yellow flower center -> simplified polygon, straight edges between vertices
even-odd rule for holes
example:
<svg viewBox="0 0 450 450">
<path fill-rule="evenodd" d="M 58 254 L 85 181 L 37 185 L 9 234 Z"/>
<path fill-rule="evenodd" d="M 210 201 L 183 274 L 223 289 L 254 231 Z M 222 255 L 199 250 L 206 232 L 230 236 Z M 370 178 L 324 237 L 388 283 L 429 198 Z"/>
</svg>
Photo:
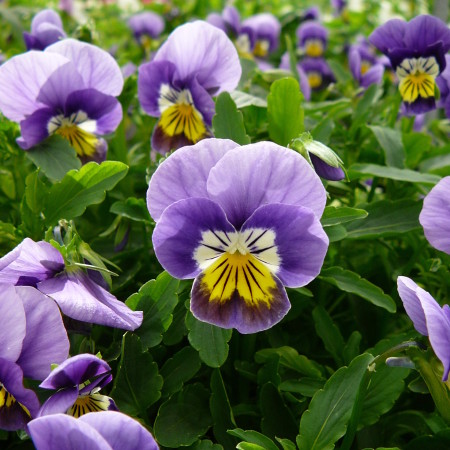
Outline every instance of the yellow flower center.
<svg viewBox="0 0 450 450">
<path fill-rule="evenodd" d="M 82 395 L 78 397 L 74 404 L 67 412 L 67 414 L 77 418 L 81 416 L 90 412 L 107 411 L 110 405 L 109 397 L 96 393 L 92 394 Z"/>
<path fill-rule="evenodd" d="M 98 142 L 98 138 L 94 135 L 83 130 L 76 125 L 70 124 L 65 124 L 57 129 L 55 132 L 57 134 L 68 140 L 71 145 L 76 151 L 79 156 L 91 156 L 95 154 L 96 148 Z"/>
<path fill-rule="evenodd" d="M 321 57 L 324 51 L 324 47 L 322 41 L 319 39 L 307 39 L 305 43 L 305 52 L 307 56 L 314 57 Z"/>
<path fill-rule="evenodd" d="M 314 89 L 320 87 L 322 83 L 322 76 L 317 72 L 309 72 L 307 75 L 308 81 L 311 88 Z"/>
</svg>

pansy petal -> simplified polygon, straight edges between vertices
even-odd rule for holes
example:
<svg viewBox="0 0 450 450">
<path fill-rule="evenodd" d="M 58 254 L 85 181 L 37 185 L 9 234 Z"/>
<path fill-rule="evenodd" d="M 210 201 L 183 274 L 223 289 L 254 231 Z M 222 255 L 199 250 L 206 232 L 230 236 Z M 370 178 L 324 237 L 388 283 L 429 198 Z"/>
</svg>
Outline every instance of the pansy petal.
<svg viewBox="0 0 450 450">
<path fill-rule="evenodd" d="M 270 142 L 261 142 L 240 147 L 230 151 L 211 169 L 207 184 L 207 190 L 210 198 L 221 205 L 230 221 L 238 230 L 245 221 L 259 206 L 272 203 L 281 203 L 309 207 L 319 218 L 323 214 L 326 200 L 326 193 L 321 181 L 314 171 L 304 158 L 294 151 Z"/>
<path fill-rule="evenodd" d="M 85 83 L 85 88 L 92 88 L 109 95 L 116 96 L 121 93 L 123 86 L 123 77 L 119 66 L 112 56 L 107 52 L 94 45 L 72 39 L 65 39 L 46 48 L 44 53 L 59 54 L 72 61 L 78 72 L 82 77 Z"/>
<path fill-rule="evenodd" d="M 234 141 L 222 139 L 205 139 L 192 146 L 181 148 L 161 163 L 151 178 L 147 194 L 147 205 L 150 213 L 154 220 L 158 221 L 165 208 L 176 201 L 192 197 L 201 197 L 208 198 L 206 187 L 208 176 L 211 169 L 228 151 L 239 146 Z"/>
<path fill-rule="evenodd" d="M 396 48 L 405 48 L 404 37 L 407 27 L 407 23 L 403 20 L 397 19 L 393 19 L 375 29 L 369 37 L 369 42 L 381 51 L 381 52 L 386 54 L 390 50 Z"/>
<path fill-rule="evenodd" d="M 76 401 L 78 397 L 78 387 L 70 387 L 62 389 L 55 393 L 47 399 L 39 410 L 38 417 L 46 416 L 54 414 L 65 413 L 73 406 Z"/>
<path fill-rule="evenodd" d="M 49 134 L 47 126 L 51 118 L 57 114 L 53 108 L 40 108 L 20 122 L 21 132 L 21 136 L 17 141 L 17 142 L 21 148 L 27 150 L 38 144 L 47 138 Z"/>
<path fill-rule="evenodd" d="M 203 21 L 197 21 L 185 24 L 176 28 L 155 55 L 154 61 L 168 61 L 174 63 L 177 68 L 177 79 L 186 80 L 195 75 L 199 83 L 212 95 L 217 95 L 224 91 L 231 91 L 237 87 L 242 71 L 237 52 L 231 41 L 223 31 Z"/>
<path fill-rule="evenodd" d="M 9 119 L 13 121 L 19 122 L 36 110 L 45 106 L 37 98 L 42 87 L 47 81 L 53 72 L 62 66 L 68 63 L 68 59 L 61 55 L 54 54 L 50 55 L 44 52 L 36 51 L 32 51 L 24 54 L 18 55 L 10 59 L 0 66 L 0 111 Z"/>
<path fill-rule="evenodd" d="M 152 236 L 155 253 L 162 266 L 173 276 L 182 279 L 194 278 L 201 270 L 200 265 L 204 258 L 213 259 L 219 254 L 224 252 L 228 243 L 226 234 L 236 232 L 227 220 L 224 212 L 218 205 L 206 198 L 187 198 L 179 201 L 171 205 L 165 210 L 156 226 Z M 196 256 L 196 252 L 200 252 L 204 257 Z M 209 233 L 208 239 L 204 236 Z"/>
<path fill-rule="evenodd" d="M 109 411 L 104 412 L 88 413 L 78 419 L 88 424 L 100 433 L 110 445 L 113 450 L 120 450 L 124 449 L 131 450 L 158 450 L 158 446 L 153 437 L 140 423 L 128 416 L 119 412 Z"/>
<path fill-rule="evenodd" d="M 142 35 L 148 35 L 153 38 L 157 38 L 163 31 L 165 27 L 165 23 L 163 18 L 158 14 L 150 11 L 146 11 L 141 13 L 133 15 L 128 21 L 128 25 L 132 30 L 136 38 L 138 38 Z"/>
<path fill-rule="evenodd" d="M 44 241 L 35 242 L 27 237 L 25 240 L 9 253 L 0 259 L 0 282 L 18 285 L 24 285 L 35 286 L 38 282 L 54 276 L 54 275 L 64 269 L 64 260 L 59 251 L 50 244 Z"/>
<path fill-rule="evenodd" d="M 385 70 L 383 65 L 381 64 L 375 64 L 363 75 L 362 75 L 360 83 L 361 83 L 361 86 L 366 88 L 370 86 L 372 84 L 379 84 L 381 81 L 383 77 L 384 71 Z"/>
<path fill-rule="evenodd" d="M 77 449 L 102 450 L 111 450 L 111 446 L 107 442 L 96 430 L 86 423 L 65 414 L 55 414 L 35 419 L 29 423 L 28 429 L 34 444 L 37 450 L 73 450 Z"/>
<path fill-rule="evenodd" d="M 60 29 L 64 28 L 63 27 L 62 21 L 58 13 L 51 9 L 46 9 L 41 11 L 33 17 L 31 24 L 31 31 L 34 35 L 38 32 L 40 27 L 44 24 L 52 24 Z"/>
<path fill-rule="evenodd" d="M 181 133 L 170 136 L 164 132 L 163 126 L 161 125 L 161 121 L 158 121 L 154 127 L 151 139 L 151 147 L 153 151 L 157 152 L 162 155 L 166 155 L 168 152 L 187 146 L 191 146 L 195 144 L 192 141 L 188 139 L 184 133 Z"/>
<path fill-rule="evenodd" d="M 320 272 L 328 247 L 329 240 L 321 225 L 319 220 L 313 212 L 308 208 L 291 205 L 279 204 L 272 204 L 259 207 L 255 212 L 245 223 L 242 228 L 242 233 L 252 231 L 247 240 L 252 246 L 249 250 L 262 262 L 270 264 L 274 258 L 273 252 L 276 251 L 277 266 L 276 275 L 287 287 L 300 287 L 312 281 Z M 275 236 L 273 240 L 267 239 L 272 232 Z"/>
<path fill-rule="evenodd" d="M 49 23 L 45 23 L 40 25 L 37 31 L 37 35 L 39 42 L 41 46 L 41 50 L 45 49 L 48 46 L 66 37 L 66 34 L 63 29 L 55 25 Z"/>
<path fill-rule="evenodd" d="M 23 382 L 23 373 L 20 367 L 16 364 L 10 361 L 0 358 L 0 429 L 11 431 L 23 429 L 30 418 L 35 417 L 39 409 L 39 401 L 35 393 L 31 390 L 24 387 Z"/>
<path fill-rule="evenodd" d="M 450 31 L 447 25 L 442 20 L 437 17 L 429 15 L 420 15 L 409 21 L 406 28 L 404 36 L 404 42 L 406 46 L 420 52 L 425 51 L 427 47 L 441 40 L 443 46 L 442 50 L 443 54 L 447 53 L 450 48 Z"/>
<path fill-rule="evenodd" d="M 407 277 L 403 276 L 399 276 L 397 280 L 398 292 L 407 313 L 413 323 L 416 330 L 421 334 L 427 336 L 428 334 L 427 325 L 423 308 L 418 295 L 419 286 L 414 281 Z"/>
<path fill-rule="evenodd" d="M 450 254 L 450 175 L 439 181 L 428 194 L 425 198 L 423 203 L 423 207 L 419 217 L 419 220 L 424 230 L 425 236 L 432 246 L 441 251 Z"/>
<path fill-rule="evenodd" d="M 53 278 L 39 283 L 37 287 L 42 292 L 54 299 L 64 314 L 70 317 L 81 321 L 130 330 L 134 330 L 140 326 L 142 322 L 142 311 L 133 311 L 106 290 L 96 284 L 84 273 L 80 272 L 63 273 Z"/>
<path fill-rule="evenodd" d="M 334 167 L 328 164 L 316 155 L 309 153 L 309 155 L 315 171 L 320 177 L 332 181 L 337 181 L 341 180 L 345 178 L 345 173 L 341 167 Z"/>
<path fill-rule="evenodd" d="M 25 286 L 16 286 L 16 291 L 22 300 L 26 316 L 26 334 L 23 344 L 22 352 L 17 362 L 21 367 L 26 377 L 34 379 L 42 380 L 50 373 L 52 363 L 60 364 L 68 357 L 69 347 L 69 342 L 66 331 L 63 324 L 60 312 L 55 302 L 34 288 Z"/>
<path fill-rule="evenodd" d="M 0 357 L 15 363 L 19 357 L 22 350 L 22 345 L 26 332 L 26 320 L 25 311 L 20 298 L 12 285 L 0 284 L 0 289 L 2 293 L 2 297 L 0 303 Z"/>
<path fill-rule="evenodd" d="M 198 81 L 196 76 L 189 84 L 189 89 L 192 95 L 195 107 L 202 115 L 203 122 L 210 128 L 212 124 L 212 119 L 215 113 L 215 104 L 213 99 L 200 83 Z"/>
</svg>

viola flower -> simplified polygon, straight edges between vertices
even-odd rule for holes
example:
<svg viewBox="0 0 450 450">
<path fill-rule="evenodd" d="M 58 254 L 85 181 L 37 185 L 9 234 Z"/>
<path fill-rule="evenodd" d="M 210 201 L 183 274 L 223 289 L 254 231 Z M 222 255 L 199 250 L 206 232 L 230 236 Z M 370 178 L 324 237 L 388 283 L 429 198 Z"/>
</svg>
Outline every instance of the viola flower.
<svg viewBox="0 0 450 450">
<path fill-rule="evenodd" d="M 450 31 L 444 22 L 434 16 L 421 15 L 408 22 L 394 18 L 376 29 L 369 37 L 370 42 L 389 58 L 399 80 L 399 90 L 408 113 L 412 115 L 426 112 L 435 109 L 435 79 L 446 67 L 445 54 L 450 50 Z"/>
<path fill-rule="evenodd" d="M 320 19 L 320 11 L 318 7 L 317 6 L 313 6 L 308 8 L 301 13 L 301 20 L 304 21 L 314 20 L 316 21 Z"/>
<path fill-rule="evenodd" d="M 419 216 L 419 220 L 424 230 L 425 236 L 429 243 L 435 248 L 450 255 L 450 175 L 439 181 L 428 194 L 424 199 L 422 211 Z"/>
<path fill-rule="evenodd" d="M 299 64 L 302 69 L 306 74 L 310 87 L 312 91 L 317 91 L 321 90 L 325 88 L 331 83 L 335 81 L 335 78 L 329 66 L 325 60 L 321 58 L 304 58 Z"/>
<path fill-rule="evenodd" d="M 296 66 L 299 76 L 299 81 L 300 89 L 305 99 L 309 101 L 311 97 L 311 89 L 307 75 L 302 68 L 300 64 L 297 64 Z M 279 67 L 281 69 L 289 71 L 291 70 L 289 57 L 289 53 L 286 52 L 282 57 Z"/>
<path fill-rule="evenodd" d="M 270 328 L 281 320 L 288 312 L 290 305 L 284 286 L 295 287 L 306 285 L 319 274 L 328 246 L 328 239 L 319 221 L 326 202 L 326 192 L 319 178 L 303 157 L 293 151 L 269 142 L 240 146 L 231 140 L 209 139 L 177 151 L 161 163 L 150 181 L 147 197 L 149 212 L 156 222 L 153 239 L 155 253 L 162 266 L 174 277 L 182 279 L 195 278 L 191 294 L 191 311 L 197 319 L 225 328 L 235 328 L 242 333 L 252 333 Z"/>
<path fill-rule="evenodd" d="M 331 0 L 331 6 L 333 7 L 335 15 L 338 16 L 342 15 L 344 11 L 347 6 L 347 1 L 345 0 Z"/>
<path fill-rule="evenodd" d="M 22 136 L 17 140 L 20 147 L 27 150 L 42 142 L 50 135 L 57 134 L 68 140 L 83 162 L 90 160 L 100 161 L 105 159 L 107 144 L 100 136 L 114 132 L 122 118 L 122 107 L 115 97 L 120 94 L 123 86 L 123 78 L 118 64 L 107 52 L 93 45 L 71 39 L 65 39 L 48 47 L 42 52 L 32 51 L 13 57 L 0 67 L 0 110 L 7 118 L 20 124 Z"/>
<path fill-rule="evenodd" d="M 126 305 L 111 294 L 79 267 L 72 265 L 66 268 L 64 260 L 59 251 L 50 244 L 43 241 L 35 242 L 27 237 L 23 242 L 9 253 L 0 259 L 0 283 L 20 286 L 21 285 L 32 286 L 55 301 L 65 315 L 74 319 L 89 323 L 94 323 L 129 330 L 134 330 L 142 324 L 142 311 L 131 311 Z"/>
<path fill-rule="evenodd" d="M 436 82 L 439 88 L 440 92 L 440 98 L 438 106 L 445 109 L 446 118 L 450 118 L 450 55 L 446 55 L 446 67 L 436 79 Z"/>
<path fill-rule="evenodd" d="M 0 284 L 2 295 L 0 303 L 0 429 L 12 431 L 25 428 L 27 422 L 37 415 L 40 405 L 36 394 L 23 386 L 23 377 L 39 380 L 44 379 L 50 372 L 52 363 L 59 363 L 67 359 L 69 348 L 69 341 L 58 308 L 54 302 L 32 287 L 6 285 Z"/>
<path fill-rule="evenodd" d="M 27 50 L 43 50 L 48 46 L 66 37 L 66 36 L 60 16 L 54 11 L 50 9 L 46 9 L 35 15 L 31 24 L 31 33 L 25 32 L 23 34 Z"/>
<path fill-rule="evenodd" d="M 408 315 L 412 321 L 416 330 L 424 336 L 428 336 L 432 347 L 436 355 L 443 364 L 444 370 L 442 381 L 447 381 L 450 368 L 450 309 L 449 305 L 440 306 L 432 296 L 426 291 L 418 286 L 414 281 L 407 277 L 400 276 L 397 280 L 399 294 Z"/>
<path fill-rule="evenodd" d="M 374 53 L 371 47 L 364 41 L 361 43 L 350 46 L 348 56 L 350 69 L 354 78 L 362 88 L 366 88 L 373 84 L 380 84 L 383 77 L 384 71 L 384 66 Z"/>
<path fill-rule="evenodd" d="M 95 450 L 158 450 L 159 448 L 152 435 L 137 421 L 120 412 L 110 411 L 89 413 L 77 419 L 63 414 L 57 414 L 37 418 L 29 423 L 28 429 L 34 444 L 37 450 L 71 450 L 75 448 Z"/>
<path fill-rule="evenodd" d="M 226 6 L 222 12 L 222 14 L 212 13 L 207 16 L 206 21 L 212 25 L 220 29 L 226 33 L 231 39 L 236 39 L 239 35 L 241 31 L 241 23 L 240 16 L 238 11 L 235 7 L 231 6 Z"/>
<path fill-rule="evenodd" d="M 150 11 L 146 11 L 134 15 L 129 19 L 128 24 L 132 31 L 136 39 L 143 47 L 148 49 L 150 47 L 151 39 L 157 39 L 162 33 L 164 31 L 165 25 L 164 19 L 158 14 Z"/>
<path fill-rule="evenodd" d="M 311 57 L 315 58 L 322 57 L 327 46 L 328 38 L 328 30 L 321 24 L 315 21 L 308 21 L 301 24 L 296 31 L 298 43 L 298 47 L 302 49 L 307 57 Z"/>
<path fill-rule="evenodd" d="M 39 411 L 39 416 L 43 416 L 51 414 L 65 413 L 77 418 L 90 412 L 94 412 L 112 410 L 117 410 L 117 406 L 112 398 L 99 394 L 100 389 L 107 385 L 112 380 L 111 369 L 106 362 L 91 354 L 80 354 L 66 360 L 52 371 L 48 376 L 39 386 L 44 389 L 53 389 L 58 391 L 48 398 Z"/>
<path fill-rule="evenodd" d="M 177 27 L 158 51 L 151 62 L 141 65 L 139 69 L 138 82 L 138 98 L 145 112 L 151 116 L 160 118 L 153 131 L 151 143 L 153 149 L 163 154 L 185 145 L 193 144 L 211 135 L 211 128 L 215 107 L 212 97 L 224 91 L 232 91 L 237 85 L 241 75 L 241 69 L 236 49 L 223 31 L 205 22 L 198 21 Z"/>
</svg>

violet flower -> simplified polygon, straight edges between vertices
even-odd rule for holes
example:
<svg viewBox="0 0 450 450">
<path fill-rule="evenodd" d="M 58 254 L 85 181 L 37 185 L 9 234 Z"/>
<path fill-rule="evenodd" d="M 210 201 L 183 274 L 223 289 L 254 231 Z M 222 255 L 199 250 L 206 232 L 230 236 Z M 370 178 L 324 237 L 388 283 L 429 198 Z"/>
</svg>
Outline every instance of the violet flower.
<svg viewBox="0 0 450 450">
<path fill-rule="evenodd" d="M 0 303 L 0 429 L 12 431 L 25 428 L 27 422 L 38 414 L 39 406 L 39 400 L 33 391 L 24 387 L 23 382 L 24 377 L 33 379 L 42 380 L 49 374 L 53 363 L 60 363 L 67 358 L 69 349 L 69 341 L 58 308 L 54 302 L 32 287 L 6 285 L 0 284 L 2 295 Z"/>
<path fill-rule="evenodd" d="M 440 92 L 440 99 L 438 103 L 438 107 L 444 108 L 446 117 L 450 119 L 450 55 L 446 55 L 446 67 L 436 79 L 436 82 L 439 88 Z"/>
<path fill-rule="evenodd" d="M 300 89 L 305 99 L 308 101 L 311 99 L 311 89 L 307 75 L 304 71 L 299 63 L 295 66 L 299 75 L 299 81 Z M 289 71 L 291 70 L 289 57 L 289 53 L 286 52 L 282 57 L 279 67 L 281 69 Z"/>
<path fill-rule="evenodd" d="M 316 6 L 312 6 L 302 11 L 301 16 L 301 20 L 304 21 L 314 20 L 316 21 L 320 19 L 320 11 L 318 7 Z"/>
<path fill-rule="evenodd" d="M 133 32 L 134 36 L 139 43 L 145 47 L 148 47 L 151 39 L 155 39 L 159 37 L 164 30 L 165 26 L 164 19 L 158 14 L 150 11 L 146 11 L 141 13 L 133 15 L 128 21 L 129 26 Z"/>
<path fill-rule="evenodd" d="M 106 385 L 112 380 L 111 369 L 106 362 L 91 354 L 80 354 L 66 360 L 52 371 L 48 376 L 39 386 L 44 389 L 53 389 L 58 391 L 48 398 L 39 411 L 39 416 L 61 413 L 65 413 L 75 417 L 79 417 L 90 412 L 94 412 L 112 410 L 117 410 L 117 406 L 112 398 L 99 394 L 100 389 Z"/>
<path fill-rule="evenodd" d="M 220 29 L 226 33 L 233 40 L 237 38 L 241 32 L 241 23 L 240 16 L 238 11 L 235 7 L 231 6 L 226 6 L 222 12 L 222 14 L 212 13 L 207 16 L 206 21 L 212 25 Z"/>
<path fill-rule="evenodd" d="M 425 236 L 429 243 L 435 248 L 450 255 L 450 175 L 439 181 L 427 195 L 424 200 L 422 210 L 419 216 L 419 220 L 424 230 Z"/>
<path fill-rule="evenodd" d="M 432 296 L 426 291 L 418 286 L 414 281 L 407 277 L 400 276 L 397 280 L 399 294 L 408 315 L 412 321 L 416 330 L 421 334 L 429 337 L 430 342 L 435 354 L 443 364 L 444 370 L 442 381 L 447 381 L 450 368 L 450 309 L 449 305 L 440 306 Z"/>
<path fill-rule="evenodd" d="M 350 70 L 354 78 L 362 88 L 366 88 L 373 84 L 380 84 L 382 80 L 384 72 L 384 65 L 374 53 L 369 44 L 364 41 L 360 43 L 350 46 L 348 57 Z"/>
<path fill-rule="evenodd" d="M 302 69 L 306 74 L 310 87 L 312 91 L 319 91 L 327 87 L 331 83 L 335 81 L 335 77 L 329 66 L 325 60 L 321 58 L 304 58 L 299 64 Z"/>
<path fill-rule="evenodd" d="M 151 215 L 156 222 L 153 239 L 155 253 L 162 266 L 173 276 L 182 279 L 195 278 L 191 294 L 191 311 L 196 318 L 223 328 L 235 328 L 242 333 L 252 333 L 270 328 L 281 320 L 288 312 L 290 305 L 284 286 L 297 287 L 305 285 L 314 279 L 320 271 L 328 246 L 328 238 L 319 221 L 325 206 L 326 192 L 319 178 L 303 157 L 293 151 L 269 142 L 240 146 L 231 140 L 209 139 L 192 146 L 182 148 L 163 161 L 151 178 L 147 195 L 147 204 Z"/>
<path fill-rule="evenodd" d="M 163 154 L 173 149 L 194 143 L 211 135 L 212 118 L 215 111 L 215 105 L 212 96 L 225 91 L 232 91 L 237 85 L 241 75 L 241 69 L 236 49 L 223 31 L 205 22 L 197 21 L 180 26 L 174 30 L 158 51 L 152 61 L 140 66 L 138 78 L 138 98 L 145 112 L 149 115 L 160 118 L 153 131 L 151 143 L 153 149 Z"/>
<path fill-rule="evenodd" d="M 35 242 L 27 237 L 23 242 L 9 253 L 0 259 L 0 282 L 18 286 L 23 285 L 36 287 L 39 291 L 53 299 L 58 305 L 64 314 L 76 320 L 130 330 L 138 328 L 142 322 L 142 311 L 131 311 L 127 306 L 98 284 L 79 267 L 73 265 L 66 268 L 64 260 L 60 252 L 50 244 L 43 241 Z"/>
<path fill-rule="evenodd" d="M 75 448 L 79 449 L 100 450 L 158 450 L 159 448 L 153 437 L 140 423 L 124 414 L 113 411 L 104 411 L 84 415 L 77 419 L 63 414 L 57 414 L 37 418 L 29 423 L 28 429 L 34 444 L 37 450 L 71 450 Z"/>
<path fill-rule="evenodd" d="M 398 19 L 393 19 L 376 29 L 369 37 L 369 41 L 383 53 L 388 56 L 399 79 L 399 90 L 408 113 L 412 115 L 426 112 L 435 108 L 435 79 L 446 67 L 445 54 L 450 50 L 450 31 L 446 24 L 434 16 L 421 15 L 408 22 Z"/>
<path fill-rule="evenodd" d="M 328 38 L 328 30 L 321 24 L 315 21 L 308 21 L 301 24 L 296 31 L 298 43 L 298 47 L 302 49 L 307 57 L 322 57 L 327 46 Z"/>
<path fill-rule="evenodd" d="M 65 39 L 48 47 L 42 52 L 32 51 L 13 57 L 0 67 L 0 110 L 7 118 L 20 124 L 22 136 L 17 140 L 19 146 L 27 150 L 42 142 L 50 135 L 57 134 L 68 140 L 84 163 L 89 160 L 105 160 L 107 145 L 99 136 L 114 132 L 122 118 L 122 107 L 115 97 L 120 94 L 123 86 L 123 78 L 118 64 L 107 52 L 93 45 L 71 39 Z"/>
<path fill-rule="evenodd" d="M 48 46 L 66 37 L 61 19 L 58 13 L 50 9 L 46 9 L 35 15 L 31 23 L 31 33 L 25 32 L 23 34 L 27 50 L 43 50 Z"/>
</svg>

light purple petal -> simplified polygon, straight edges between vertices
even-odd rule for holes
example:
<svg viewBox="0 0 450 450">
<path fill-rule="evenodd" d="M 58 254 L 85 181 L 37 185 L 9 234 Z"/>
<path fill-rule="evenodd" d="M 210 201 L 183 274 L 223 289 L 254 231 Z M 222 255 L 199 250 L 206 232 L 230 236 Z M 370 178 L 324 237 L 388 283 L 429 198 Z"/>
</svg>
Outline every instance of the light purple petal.
<svg viewBox="0 0 450 450">
<path fill-rule="evenodd" d="M 0 259 L 0 282 L 10 284 L 35 286 L 38 282 L 54 276 L 64 268 L 64 261 L 62 256 L 59 251 L 50 244 L 44 241 L 35 242 L 27 237 L 24 241 L 9 253 Z"/>
<path fill-rule="evenodd" d="M 361 86 L 366 88 L 370 86 L 372 84 L 380 84 L 383 77 L 384 71 L 384 66 L 381 64 L 374 64 L 361 78 Z"/>
<path fill-rule="evenodd" d="M 120 68 L 114 58 L 107 52 L 94 45 L 72 39 L 65 39 L 50 46 L 45 49 L 44 53 L 59 54 L 72 61 L 78 72 L 82 77 L 87 88 L 93 88 L 108 95 L 117 96 L 121 93 L 123 86 L 123 77 Z"/>
<path fill-rule="evenodd" d="M 210 170 L 227 152 L 239 146 L 234 141 L 222 139 L 205 139 L 192 146 L 184 147 L 179 149 L 160 164 L 151 179 L 147 193 L 147 205 L 150 213 L 154 220 L 158 221 L 165 208 L 176 201 L 192 197 L 198 197 L 209 198 L 206 186 Z"/>
<path fill-rule="evenodd" d="M 392 49 L 397 48 L 405 48 L 404 37 L 407 27 L 407 23 L 403 20 L 397 19 L 392 19 L 375 29 L 369 37 L 369 42 L 377 48 L 383 53 L 386 54 Z"/>
<path fill-rule="evenodd" d="M 419 220 L 424 230 L 425 236 L 432 246 L 441 251 L 450 254 L 450 176 L 447 176 L 438 182 L 424 199 L 423 207 L 419 217 Z"/>
<path fill-rule="evenodd" d="M 265 204 L 276 203 L 290 204 L 310 208 L 320 218 L 324 210 L 326 199 L 326 192 L 319 178 L 305 159 L 295 152 L 270 142 L 260 142 L 237 148 L 228 152 L 211 170 L 208 178 L 207 189 L 210 198 L 218 203 L 224 210 L 230 223 L 239 229 L 257 208 Z"/>
<path fill-rule="evenodd" d="M 414 281 L 407 277 L 399 276 L 397 280 L 398 292 L 407 313 L 413 323 L 416 330 L 421 334 L 427 336 L 428 334 L 424 311 L 420 300 L 417 293 L 420 288 Z"/>
<path fill-rule="evenodd" d="M 79 392 L 78 387 L 71 387 L 62 389 L 50 396 L 45 402 L 39 410 L 38 417 L 46 416 L 54 414 L 65 413 L 73 406 L 76 401 L 78 397 Z"/>
<path fill-rule="evenodd" d="M 303 46 L 306 40 L 311 39 L 320 39 L 325 45 L 328 38 L 328 30 L 320 23 L 316 21 L 306 21 L 299 26 L 296 32 L 297 36 L 300 46 Z"/>
<path fill-rule="evenodd" d="M 304 286 L 314 279 L 320 272 L 328 247 L 329 240 L 321 225 L 319 220 L 310 209 L 299 206 L 279 204 L 271 204 L 259 207 L 242 227 L 242 231 L 254 228 L 272 230 L 275 234 L 275 244 L 280 261 L 280 266 L 276 274 L 285 286 L 292 287 Z M 258 256 L 264 259 L 264 255 L 259 248 Z"/>
<path fill-rule="evenodd" d="M 21 132 L 21 137 L 16 141 L 22 149 L 27 150 L 38 144 L 47 138 L 49 134 L 47 127 L 48 123 L 53 116 L 58 115 L 54 108 L 40 108 L 20 122 Z"/>
<path fill-rule="evenodd" d="M 51 9 L 46 9 L 41 11 L 33 17 L 31 24 L 31 31 L 34 35 L 38 32 L 39 28 L 42 24 L 47 24 L 45 23 L 51 24 L 61 29 L 63 28 L 62 21 L 58 13 Z"/>
<path fill-rule="evenodd" d="M 345 178 L 345 173 L 341 167 L 334 167 L 328 164 L 316 155 L 309 153 L 310 158 L 313 165 L 314 169 L 318 175 L 322 178 L 333 181 L 337 181 L 341 180 Z"/>
<path fill-rule="evenodd" d="M 26 334 L 23 344 L 22 352 L 17 362 L 21 367 L 24 373 L 25 377 L 39 380 L 43 380 L 51 372 L 51 365 L 55 363 L 60 364 L 68 357 L 69 347 L 70 346 L 66 331 L 63 324 L 60 312 L 55 302 L 34 288 L 25 286 L 16 286 L 16 291 L 22 300 L 26 316 Z"/>
<path fill-rule="evenodd" d="M 14 286 L 4 284 L 0 284 L 0 289 L 2 293 L 2 297 L 0 303 L 0 357 L 15 363 L 19 357 L 22 350 L 22 345 L 26 332 L 26 320 L 25 311 L 20 298 L 16 292 Z"/>
<path fill-rule="evenodd" d="M 241 68 L 237 52 L 233 44 L 223 31 L 203 21 L 196 21 L 185 24 L 175 29 L 154 57 L 154 61 L 168 61 L 174 63 L 177 69 L 177 79 L 186 80 L 196 76 L 199 83 L 214 96 L 224 91 L 231 91 L 236 88 L 241 76 Z"/>
<path fill-rule="evenodd" d="M 107 442 L 96 430 L 86 423 L 80 420 L 64 414 L 56 414 L 38 418 L 30 422 L 28 426 L 30 435 L 37 450 L 111 450 L 111 446 Z"/>
<path fill-rule="evenodd" d="M 0 66 L 0 110 L 8 119 L 19 122 L 36 110 L 45 106 L 37 98 L 42 87 L 47 81 L 52 73 L 60 67 L 68 63 L 68 59 L 61 55 L 53 54 L 37 51 L 31 51 L 24 54 L 18 55 L 10 59 Z"/>
<path fill-rule="evenodd" d="M 199 274 L 201 270 L 198 263 L 194 257 L 195 250 L 201 246 L 203 232 L 234 232 L 235 230 L 227 220 L 224 212 L 218 205 L 206 198 L 187 198 L 174 203 L 165 209 L 155 228 L 152 236 L 155 253 L 162 266 L 172 275 L 177 278 L 186 279 L 193 278 Z"/>
<path fill-rule="evenodd" d="M 140 423 L 124 414 L 119 412 L 105 411 L 85 414 L 78 419 L 83 422 L 87 423 L 101 434 L 109 444 L 113 450 L 158 450 L 158 446 L 153 437 Z"/>
<path fill-rule="evenodd" d="M 227 27 L 224 19 L 220 14 L 216 13 L 211 13 L 206 17 L 206 21 L 210 24 L 220 29 L 226 33 L 227 33 Z"/>
<path fill-rule="evenodd" d="M 260 13 L 262 14 L 257 14 L 243 21 L 242 27 L 253 31 L 255 41 L 256 40 L 265 40 L 269 41 L 269 52 L 275 51 L 278 46 L 281 27 L 279 20 L 271 13 Z"/>
<path fill-rule="evenodd" d="M 61 274 L 51 279 L 42 282 L 37 285 L 38 289 L 55 300 L 64 314 L 77 320 L 129 330 L 133 330 L 139 327 L 142 322 L 142 311 L 133 311 L 109 292 L 93 282 L 85 273 L 80 271 Z"/>
<path fill-rule="evenodd" d="M 146 11 L 130 17 L 128 24 L 132 30 L 135 36 L 138 38 L 142 35 L 148 35 L 153 38 L 157 38 L 163 31 L 165 27 L 165 23 L 163 18 L 160 15 L 150 11 Z"/>
</svg>

